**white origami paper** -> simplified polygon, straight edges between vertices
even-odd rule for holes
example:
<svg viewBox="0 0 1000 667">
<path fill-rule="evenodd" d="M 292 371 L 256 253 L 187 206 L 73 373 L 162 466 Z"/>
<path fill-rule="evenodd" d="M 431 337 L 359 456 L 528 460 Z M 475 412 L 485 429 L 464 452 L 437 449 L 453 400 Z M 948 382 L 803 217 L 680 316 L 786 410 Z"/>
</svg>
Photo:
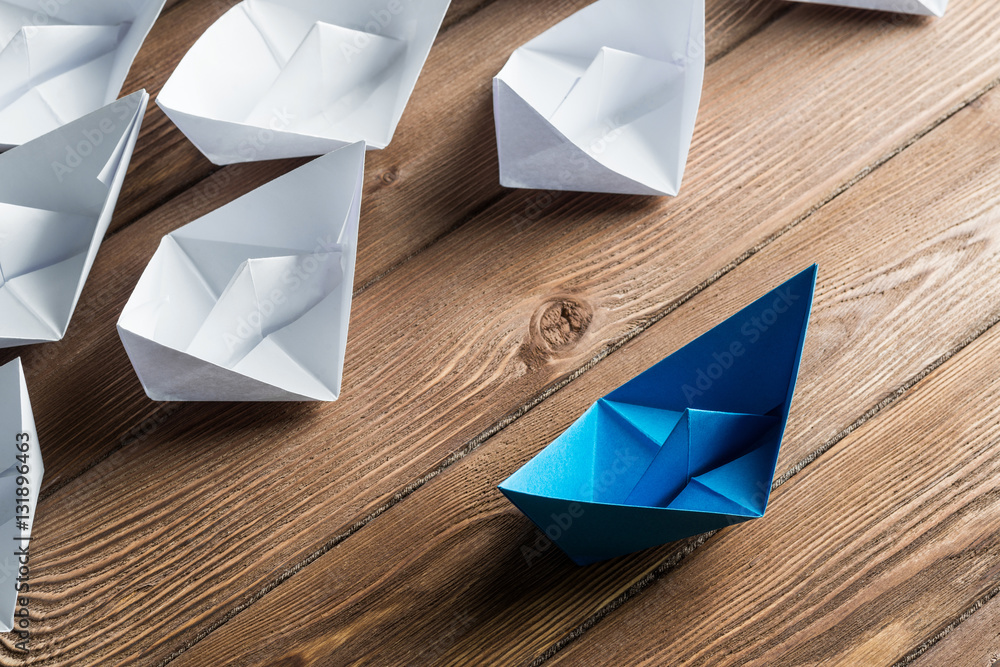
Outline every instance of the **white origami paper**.
<svg viewBox="0 0 1000 667">
<path fill-rule="evenodd" d="M 30 558 L 30 537 L 44 470 L 35 425 L 20 358 L 0 367 L 0 460 L 0 543 L 3 547 L 0 551 L 0 627 L 4 632 L 13 630 L 17 599 L 19 570 L 22 558 Z"/>
<path fill-rule="evenodd" d="M 693 133 L 701 93 L 704 69 L 704 0 L 599 0 L 517 49 L 494 80 L 494 106 L 501 184 L 508 187 L 660 195 L 677 195 Z"/>
<path fill-rule="evenodd" d="M 166 0 L 0 0 L 0 150 L 24 143 L 116 100 L 134 59 Z"/>
<path fill-rule="evenodd" d="M 148 396 L 155 400 L 220 401 L 333 401 L 340 393 L 352 296 L 365 146 L 360 142 L 337 150 L 287 174 L 164 237 L 126 305 L 118 323 L 119 334 Z"/>
<path fill-rule="evenodd" d="M 945 12 L 949 0 L 796 0 L 802 2 L 857 8 L 877 10 L 889 12 L 931 16 L 941 17 Z"/>
<path fill-rule="evenodd" d="M 0 155 L 0 348 L 61 339 L 64 335 L 115 208 L 149 98 L 142 90 Z"/>
<path fill-rule="evenodd" d="M 390 141 L 451 0 L 354 0 L 345 3 L 326 0 L 243 0 L 208 29 L 185 56 L 156 99 L 159 106 L 206 157 L 216 164 L 316 155 L 362 140 L 371 148 L 384 148 Z"/>
</svg>

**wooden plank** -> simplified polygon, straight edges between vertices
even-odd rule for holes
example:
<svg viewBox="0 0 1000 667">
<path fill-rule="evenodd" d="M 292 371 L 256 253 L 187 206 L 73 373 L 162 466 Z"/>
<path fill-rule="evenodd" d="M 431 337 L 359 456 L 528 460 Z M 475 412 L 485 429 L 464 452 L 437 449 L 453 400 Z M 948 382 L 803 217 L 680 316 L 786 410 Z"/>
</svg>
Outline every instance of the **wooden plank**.
<svg viewBox="0 0 1000 667">
<path fill-rule="evenodd" d="M 986 601 L 978 600 L 961 616 L 955 619 L 941 631 L 930 638 L 933 643 L 928 648 L 923 645 L 916 647 L 912 654 L 918 657 L 911 660 L 900 661 L 899 665 L 908 664 L 914 667 L 933 667 L 939 665 L 966 665 L 974 667 L 992 667 L 1000 663 L 1000 605 L 994 589 Z"/>
<path fill-rule="evenodd" d="M 386 150 L 368 153 L 356 286 L 365 286 L 461 223 L 467 215 L 488 200 L 502 196 L 496 171 L 489 80 L 515 48 L 529 36 L 587 4 L 587 0 L 552 5 L 513 1 L 486 3 L 463 0 L 453 3 L 445 22 L 446 31 L 435 45 L 393 143 Z M 142 131 L 163 134 L 141 139 L 133 165 L 143 163 L 149 145 L 149 175 L 129 173 L 114 224 L 120 229 L 138 213 L 193 181 L 197 183 L 138 222 L 145 230 L 120 242 L 105 241 L 64 342 L 0 352 L 2 362 L 23 354 L 38 414 L 51 415 L 42 433 L 71 435 L 48 438 L 46 489 L 66 482 L 95 460 L 135 437 L 134 430 L 148 427 L 160 412 L 143 398 L 123 355 L 105 366 L 107 346 L 117 349 L 113 324 L 161 235 L 230 201 L 304 162 L 298 159 L 229 166 L 200 181 L 207 172 L 179 155 L 193 147 L 152 104 Z M 207 26 L 236 0 L 221 0 L 202 10 L 202 3 L 186 0 L 163 14 L 136 61 L 127 89 L 144 86 L 155 94 L 188 47 Z M 753 0 L 733 8 L 723 0 L 709 0 L 708 56 L 712 58 L 755 30 L 782 6 L 774 0 Z M 103 407 L 113 406 L 116 417 L 112 422 L 91 403 L 78 405 L 79 410 L 64 410 L 66 389 L 85 394 L 99 382 Z M 94 376 L 91 366 L 73 368 L 81 358 L 115 374 Z M 35 377 L 53 380 L 47 388 Z M 188 180 L 178 182 L 175 172 Z"/>
<path fill-rule="evenodd" d="M 1000 498 L 994 481 L 1000 472 L 1000 403 L 993 378 L 999 370 L 1000 327 L 995 327 L 916 387 L 906 401 L 846 438 L 811 470 L 775 492 L 770 519 L 723 533 L 705 550 L 656 581 L 642 596 L 603 621 L 545 664 L 631 665 L 712 663 L 728 665 L 891 664 L 995 585 L 1000 553 Z"/>
<path fill-rule="evenodd" d="M 220 169 L 205 158 L 170 121 L 154 102 L 148 109 L 111 227 L 113 231 L 133 222 L 170 198 L 201 181 Z M 123 89 L 126 94 L 144 87 L 154 99 L 181 59 L 200 36 L 215 20 L 236 4 L 239 0 L 185 0 L 170 4 L 161 15 L 137 56 Z M 453 0 L 442 26 L 443 33 L 491 3 L 482 0 Z M 415 100 L 422 99 L 425 110 L 454 100 L 418 83 L 414 96 Z M 412 102 L 398 130 L 399 135 L 415 131 L 419 134 L 422 126 L 407 117 L 423 114 L 411 107 L 419 105 Z M 290 168 L 288 161 L 266 162 L 258 167 L 266 172 L 270 181 Z M 406 149 L 392 148 L 385 151 L 390 162 L 408 163 Z M 432 51 L 438 49 L 447 40 L 442 33 Z M 460 89 L 453 85 L 447 92 L 456 93 Z"/>
<path fill-rule="evenodd" d="M 165 8 L 151 30 L 136 57 L 121 92 L 127 94 L 143 88 L 150 94 L 150 101 L 110 228 L 109 233 L 133 222 L 152 209 L 209 174 L 214 168 L 169 120 L 155 103 L 154 99 L 183 56 L 206 29 L 239 0 L 180 0 Z"/>
<path fill-rule="evenodd" d="M 1000 93 L 992 93 L 983 104 L 965 111 L 671 314 L 457 464 L 180 657 L 175 665 L 211 664 L 227 657 L 243 664 L 312 664 L 315 655 L 332 656 L 338 664 L 529 663 L 663 565 L 680 558 L 703 538 L 696 538 L 588 568 L 576 568 L 493 488 L 549 442 L 596 399 L 704 331 L 799 268 L 819 262 L 820 280 L 798 388 L 778 468 L 780 475 L 854 425 L 860 416 L 982 327 L 985 317 L 1000 316 L 1000 301 L 993 288 L 1000 275 L 995 259 L 1000 250 L 1000 152 L 982 148 L 1000 145 Z M 732 527 L 688 559 L 705 563 L 698 576 L 709 577 L 716 564 L 715 541 L 751 545 L 731 558 L 788 557 L 796 552 L 781 547 L 790 516 L 775 502 L 760 525 L 771 528 L 765 547 L 744 537 L 744 526 Z M 688 637 L 656 619 L 679 617 L 665 608 L 680 603 L 667 593 L 661 607 L 650 609 L 639 596 L 597 627 L 627 612 L 636 652 L 667 638 L 682 645 Z M 697 593 L 682 611 L 697 618 L 701 609 L 724 609 L 736 616 L 745 609 L 739 596 L 716 591 L 738 585 L 739 574 L 703 589 L 690 577 L 679 583 Z M 893 439 L 891 446 L 921 462 L 948 449 L 950 440 L 927 452 Z M 860 505 L 844 493 L 842 502 L 828 502 L 830 514 L 856 511 Z M 879 428 L 871 421 L 855 433 L 866 448 L 885 437 L 861 434 Z M 596 642 L 628 648 L 615 634 L 602 634 Z M 672 664 L 679 648 L 673 645 L 655 664 Z M 295 628 L 273 626 L 274 617 L 295 617 Z M 640 664 L 638 653 L 625 653 L 614 664 Z M 793 480 L 797 485 L 819 468 L 813 465 Z M 983 397 L 967 408 L 972 412 L 985 409 Z M 575 655 L 588 665 L 592 648 Z M 840 478 L 822 481 L 834 493 Z"/>
<path fill-rule="evenodd" d="M 302 163 L 302 159 L 237 165 L 220 170 L 146 216 L 138 225 L 143 230 L 105 241 L 65 339 L 59 343 L 0 351 L 1 362 L 23 355 L 37 413 L 51 415 L 44 433 L 70 433 L 74 436 L 48 439 L 46 489 L 58 486 L 121 444 L 130 441 L 159 414 L 158 408 L 144 399 L 123 354 L 107 365 L 107 348 L 119 349 L 113 326 L 134 284 L 163 234 L 228 202 Z M 419 192 L 428 183 L 440 188 L 422 196 L 398 182 L 397 174 L 373 166 L 373 160 L 387 152 L 368 153 L 368 179 L 365 190 L 356 286 L 367 285 L 422 248 L 449 227 L 460 224 L 461 211 L 440 209 L 448 194 L 460 191 L 449 177 L 440 185 L 441 170 L 416 168 L 420 176 L 409 180 Z M 495 25 L 511 25 L 523 34 L 503 37 L 514 48 L 526 33 L 541 31 L 532 22 L 545 25 L 560 18 L 527 3 L 505 2 L 486 7 L 483 17 L 450 31 L 457 39 L 434 48 L 427 69 L 450 71 L 448 63 L 459 60 L 496 31 Z M 773 0 L 757 0 L 743 4 L 735 12 L 721 0 L 712 0 L 709 15 L 720 24 L 708 24 L 711 57 L 757 28 L 776 9 Z M 63 410 L 67 388 L 84 394 L 95 381 L 102 387 L 101 396 L 117 415 L 111 422 L 91 404 L 80 404 L 78 412 Z M 482 97 L 482 107 L 489 109 L 489 87 L 463 78 L 457 91 L 464 96 Z M 494 167 L 484 194 L 468 196 L 474 205 L 500 191 Z M 496 156 L 491 126 L 476 141 L 482 154 Z M 418 141 L 402 148 L 417 160 L 435 159 Z M 438 137 L 440 146 L 453 144 L 455 136 L 469 137 L 462 125 L 457 133 L 447 131 Z M 454 108 L 466 109 L 474 103 L 464 98 Z M 437 201 L 429 211 L 419 207 L 433 199 Z M 511 192 L 521 206 L 525 193 Z M 461 158 L 447 159 L 462 170 Z M 492 57 L 503 63 L 500 47 Z M 569 14 L 575 4 L 557 10 Z M 439 52 L 443 61 L 439 66 L 433 59 Z"/>
<path fill-rule="evenodd" d="M 857 14 L 799 7 L 711 66 L 700 128 L 685 187 L 693 195 L 667 201 L 571 194 L 544 200 L 544 193 L 514 193 L 359 295 L 355 303 L 345 397 L 332 406 L 183 405 L 80 477 L 46 496 L 35 546 L 48 557 L 36 565 L 40 593 L 39 654 L 66 661 L 132 659 L 153 663 L 226 618 L 226 610 L 246 604 L 310 560 L 336 536 L 379 512 L 400 490 L 508 414 L 535 400 L 545 389 L 701 285 L 749 247 L 772 237 L 927 128 L 948 110 L 992 81 L 1000 46 L 986 38 L 1000 23 L 984 0 L 959 5 L 948 19 L 919 32 L 858 26 Z M 109 416 L 97 400 L 129 412 L 149 407 L 127 383 L 128 365 L 111 331 L 75 345 L 74 369 L 57 377 L 61 387 L 39 381 L 42 398 L 93 385 L 108 389 L 75 411 L 83 422 L 52 429 L 68 435 L 56 447 L 100 449 L 140 425 Z M 166 223 L 131 227 L 111 239 L 123 256 L 148 254 Z M 594 314 L 585 330 L 567 323 L 565 337 L 533 324 L 544 312 L 561 313 L 564 300 Z M 853 108 L 861 87 L 874 87 L 886 96 L 847 120 L 837 104 Z M 818 163 L 826 168 L 812 180 L 785 181 L 786 174 L 810 172 Z M 918 86 L 930 102 L 915 109 L 906 94 Z M 728 225 L 706 228 L 706 212 Z M 111 495 L 117 503 L 105 511 L 97 505 Z M 950 62 L 947 71 L 933 71 L 932 63 Z M 865 63 L 888 63 L 874 74 Z M 760 184 L 780 184 L 779 192 Z"/>
</svg>

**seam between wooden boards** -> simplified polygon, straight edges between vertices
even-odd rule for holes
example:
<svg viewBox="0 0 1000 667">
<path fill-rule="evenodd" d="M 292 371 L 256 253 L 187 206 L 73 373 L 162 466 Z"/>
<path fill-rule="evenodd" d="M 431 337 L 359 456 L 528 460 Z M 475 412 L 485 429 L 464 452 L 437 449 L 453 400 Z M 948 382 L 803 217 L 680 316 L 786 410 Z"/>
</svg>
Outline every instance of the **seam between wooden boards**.
<svg viewBox="0 0 1000 667">
<path fill-rule="evenodd" d="M 947 636 L 960 625 L 971 617 L 1000 593 L 1000 583 L 979 598 L 967 609 L 947 624 L 939 631 L 906 654 L 903 658 L 892 665 L 892 667 L 904 667 L 912 663 Z"/>
<path fill-rule="evenodd" d="M 772 492 L 792 478 L 859 427 L 903 398 L 905 394 L 922 380 L 1000 322 L 1000 311 L 977 330 L 898 387 L 864 413 L 858 419 L 783 473 L 771 485 Z M 546 651 L 527 665 L 538 667 L 581 636 L 625 603 L 646 589 L 649 585 L 675 568 L 679 563 L 714 536 L 719 531 L 712 531 L 702 535 L 652 571 L 553 645 Z M 946 122 L 957 113 L 1000 85 L 1000 79 L 995 79 L 986 86 L 955 106 L 925 129 L 886 156 L 867 167 L 844 185 L 836 189 L 830 197 L 812 208 L 800 218 L 748 251 L 739 260 L 740 264 L 842 194 L 855 184 Z M 963 612 L 938 633 L 914 649 L 891 667 L 902 667 L 911 662 L 974 614 L 1000 591 L 998 586 L 976 601 L 974 605 Z M 727 266 L 719 273 L 719 277 L 735 268 Z"/>
<path fill-rule="evenodd" d="M 853 432 L 882 412 L 904 399 L 912 388 L 1000 322 L 1000 312 L 997 312 L 983 325 L 963 340 L 899 386 L 864 413 L 856 420 L 774 480 L 771 487 L 772 492 L 788 481 Z M 640 593 L 656 580 L 667 574 L 719 531 L 715 530 L 704 534 L 664 562 L 571 632 L 554 644 L 543 654 L 528 664 L 532 667 L 538 667 L 585 633 L 615 610 Z M 892 667 L 903 667 L 929 648 L 985 604 L 1000 591 L 998 586 L 981 598 L 972 607 L 961 614 L 942 631 L 910 653 Z"/>
<path fill-rule="evenodd" d="M 110 238 L 156 211 L 187 192 L 199 186 L 216 174 L 231 165 L 219 165 L 211 164 L 207 173 L 203 176 L 192 181 L 152 203 L 146 208 L 138 212 L 106 235 L 105 240 Z M 499 0 L 484 0 L 469 11 L 461 15 L 453 22 L 441 28 L 436 36 L 435 41 L 443 35 Z M 195 1 L 196 0 L 177 0 L 166 7 L 162 13 L 172 12 Z M 377 278 L 382 278 L 403 262 L 399 262 Z M 437 241 L 440 237 L 423 248 L 416 251 L 414 255 L 425 249 Z M 184 141 L 189 141 L 185 134 Z M 455 230 L 451 228 L 446 234 Z M 152 98 L 150 102 L 156 102 Z"/>
<path fill-rule="evenodd" d="M 406 263 L 433 246 L 472 220 L 484 211 L 512 194 L 512 190 L 506 190 L 475 207 L 454 224 L 429 242 L 388 267 L 371 278 L 354 292 L 354 297 L 393 273 Z M 110 238 L 146 217 L 192 189 L 196 188 L 229 165 L 220 166 L 212 164 L 211 171 L 170 195 L 164 197 L 108 233 L 105 240 Z M 775 12 L 764 22 L 725 49 L 706 60 L 706 68 L 724 57 L 791 11 L 794 7 L 790 5 Z M 498 0 L 485 0 L 454 22 L 438 31 L 439 36 L 454 28 L 490 5 L 494 4 Z M 171 11 L 191 0 L 179 0 L 166 10 Z M 102 457 L 83 470 L 81 474 L 106 458 Z"/>
<path fill-rule="evenodd" d="M 412 481 L 397 492 L 384 504 L 353 524 L 345 531 L 334 536 L 318 549 L 232 609 L 187 644 L 168 655 L 159 665 L 163 667 L 197 644 L 306 567 L 324 555 L 451 466 L 476 450 L 492 437 L 652 326 L 833 201 L 863 179 L 940 126 L 960 111 L 1000 85 L 1000 77 L 954 106 L 902 144 L 865 167 L 791 222 L 748 249 L 701 283 L 628 332 L 600 350 L 586 363 L 555 382 L 518 408 L 510 412 L 446 458 L 434 469 Z M 895 390 L 835 437 L 794 466 L 773 483 L 773 488 L 777 488 L 874 415 L 895 402 L 913 386 L 998 322 L 1000 318 L 999 313 L 985 325 Z M 531 664 L 541 664 L 641 590 L 706 541 L 714 533 L 708 533 L 679 555 L 658 567 L 614 601 L 594 614 L 575 630 L 554 645 Z"/>
<path fill-rule="evenodd" d="M 412 260 L 446 238 L 507 197 L 512 196 L 522 190 L 505 190 L 474 207 L 454 224 L 423 246 L 415 250 L 378 273 L 353 291 L 352 298 L 356 298 L 363 292 L 371 288 Z M 224 170 L 226 166 L 213 166 L 213 170 L 205 176 L 193 182 L 187 187 L 164 199 L 133 219 L 115 228 L 106 235 L 104 242 L 188 192 L 198 187 L 214 175 Z M 40 495 L 39 502 L 45 500 L 124 448 L 126 443 L 122 442 L 80 469 L 78 473 L 45 489 Z M 792 10 L 794 6 L 791 5 L 775 12 L 759 26 L 741 37 L 727 48 L 706 61 L 706 67 L 716 62 Z M 499 0 L 485 0 L 458 20 L 442 29 L 438 35 L 445 33 Z M 647 327 L 684 303 L 709 283 L 706 284 L 685 295 L 675 304 L 662 312 L 660 316 L 648 322 Z M 529 409 L 552 394 L 553 390 L 547 392 L 536 400 L 531 401 L 523 411 L 519 410 L 509 414 L 520 416 Z M 502 424 L 499 428 L 491 429 L 484 433 L 495 434 L 518 417 L 514 417 L 508 421 L 500 420 L 495 426 Z M 153 419 L 165 410 L 171 409 L 171 403 L 166 403 L 146 418 Z M 935 126 L 970 102 L 971 98 L 950 112 L 935 122 Z M 171 11 L 194 0 L 179 0 L 167 9 Z M 845 187 L 849 187 L 871 170 L 869 169 L 853 179 Z M 900 150 L 904 149 L 924 135 L 925 131 L 903 146 Z M 897 154 L 898 150 L 882 158 L 878 165 Z M 588 366 L 568 378 L 574 379 L 592 364 Z M 631 339 L 631 334 L 626 334 L 627 338 L 622 340 L 621 345 Z M 600 358 L 595 357 L 594 364 L 605 356 L 599 354 Z M 832 197 L 815 208 L 827 204 Z M 717 279 L 725 273 L 720 273 L 712 278 Z"/>
<path fill-rule="evenodd" d="M 402 266 L 447 237 L 508 195 L 506 191 L 474 207 L 454 224 L 420 248 L 415 250 L 377 274 L 353 291 L 352 299 L 393 273 Z M 231 165 L 212 165 L 212 171 L 172 194 L 165 197 L 134 217 L 108 232 L 102 241 L 103 243 L 192 190 L 196 189 L 212 177 Z M 123 441 L 83 467 L 74 475 L 46 488 L 39 496 L 39 502 L 45 500 L 124 448 L 127 443 Z M 490 5 L 494 4 L 498 0 L 484 0 L 474 8 L 449 25 L 441 29 L 439 36 L 454 28 Z M 165 410 L 172 410 L 173 403 L 164 403 L 145 419 L 154 419 Z M 194 0 L 179 0 L 166 10 L 171 11 Z"/>
</svg>

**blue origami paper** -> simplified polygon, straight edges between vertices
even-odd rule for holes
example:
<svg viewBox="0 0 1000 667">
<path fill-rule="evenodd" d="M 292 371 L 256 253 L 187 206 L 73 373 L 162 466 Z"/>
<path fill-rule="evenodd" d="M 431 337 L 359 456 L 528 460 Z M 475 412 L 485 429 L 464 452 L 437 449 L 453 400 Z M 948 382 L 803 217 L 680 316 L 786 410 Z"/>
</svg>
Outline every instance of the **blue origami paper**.
<svg viewBox="0 0 1000 667">
<path fill-rule="evenodd" d="M 764 515 L 779 450 L 793 395 L 815 287 L 817 268 L 815 264 L 598 401 L 538 455 L 498 486 L 501 491 L 577 564 L 583 565 L 645 549 Z"/>
</svg>

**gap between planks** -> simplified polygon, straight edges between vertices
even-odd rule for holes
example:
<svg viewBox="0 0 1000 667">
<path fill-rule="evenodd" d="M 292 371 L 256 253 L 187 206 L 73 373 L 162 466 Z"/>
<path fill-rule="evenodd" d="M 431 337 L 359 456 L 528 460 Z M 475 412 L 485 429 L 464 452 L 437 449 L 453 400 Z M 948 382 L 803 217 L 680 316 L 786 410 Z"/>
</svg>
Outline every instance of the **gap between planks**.
<svg viewBox="0 0 1000 667">
<path fill-rule="evenodd" d="M 143 207 L 129 213 L 128 217 L 119 224 L 112 223 L 112 228 L 104 239 L 108 239 L 146 217 L 189 191 L 203 186 L 207 180 L 232 165 L 215 165 L 203 158 L 199 152 L 199 157 L 206 165 L 203 171 L 187 184 L 164 193 L 161 197 L 148 202 Z M 435 43 L 443 35 L 490 5 L 494 4 L 498 0 L 482 0 L 482 1 L 460 13 L 452 21 L 445 20 L 435 39 Z M 193 6 L 194 0 L 168 0 L 161 12 L 161 17 L 170 12 L 180 11 L 189 5 Z M 188 140 L 167 117 L 166 123 L 171 127 L 170 131 L 177 134 L 180 141 L 187 143 Z M 129 80 L 125 81 L 124 89 L 135 88 L 130 79 L 136 74 L 130 72 Z M 154 97 L 151 93 L 150 111 L 156 106 Z M 155 82 L 160 86 L 166 81 Z"/>
<path fill-rule="evenodd" d="M 733 9 L 721 4 L 714 6 L 710 12 L 712 41 L 712 53 L 720 52 L 744 41 L 748 36 L 757 32 L 762 22 L 766 23 L 782 7 L 771 0 L 752 0 Z M 163 226 L 162 222 L 174 219 L 178 216 L 191 218 L 197 216 L 181 212 L 186 208 L 194 207 L 199 213 L 214 201 L 220 199 L 217 195 L 220 190 L 225 188 L 232 179 L 230 175 L 243 175 L 243 180 L 261 181 L 271 173 L 274 167 L 258 168 L 249 168 L 244 171 L 233 171 L 244 164 L 215 172 L 213 177 L 205 179 L 203 186 L 190 188 L 168 200 L 166 207 L 157 208 L 140 221 L 140 228 L 144 224 L 157 224 Z M 438 224 L 428 229 L 429 234 L 419 234 L 424 238 L 406 239 L 397 239 L 401 252 L 397 253 L 389 251 L 391 255 L 373 263 L 376 270 L 360 278 L 365 289 L 377 283 L 370 278 L 376 274 L 380 279 L 384 279 L 406 264 L 399 259 L 411 259 L 421 256 L 422 252 L 415 252 L 414 248 L 432 249 L 438 242 L 448 239 L 450 234 L 441 234 L 446 229 L 444 225 Z M 114 448 L 109 452 L 93 453 L 81 457 L 73 466 L 74 470 L 68 474 L 72 476 L 67 479 L 65 471 L 57 469 L 55 479 L 47 481 L 42 499 L 50 498 L 52 493 L 60 490 L 80 479 L 96 466 L 101 465 L 108 460 L 110 456 L 120 451 L 122 447 L 111 444 Z M 92 317 L 100 312 L 109 302 L 101 297 L 86 296 L 96 294 L 105 294 L 95 286 L 91 286 L 77 310 L 75 331 L 79 331 L 84 312 Z M 504 201 L 516 201 L 521 195 L 520 191 L 506 193 L 507 199 L 498 196 L 505 192 L 497 184 L 481 195 L 485 197 L 494 196 L 497 207 Z M 142 424 L 152 420 L 159 420 L 168 413 L 152 406 L 135 415 L 135 423 Z M 465 220 L 469 209 L 463 205 L 458 207 L 456 218 Z M 463 228 L 468 225 L 451 223 L 451 233 Z M 47 361 L 39 355 L 32 355 L 32 359 L 43 365 Z M 135 235 L 124 235 L 121 239 L 142 235 L 141 229 L 134 229 Z M 183 142 L 183 137 L 174 131 L 169 136 Z M 499 3 L 492 3 L 478 5 L 482 7 L 495 8 Z M 470 17 L 476 20 L 463 24 L 468 27 L 482 16 L 478 15 Z M 464 6 L 473 4 L 468 0 L 457 0 Z M 204 190 L 215 190 L 215 194 L 206 194 L 199 191 Z M 292 167 L 283 162 L 279 170 Z M 439 44 L 436 48 L 441 48 L 450 42 Z M 459 22 L 453 20 L 448 23 L 453 26 Z M 56 351 L 57 347 L 50 347 L 46 350 Z M 108 239 L 112 243 L 120 239 Z M 387 265 L 393 270 L 385 270 Z M 223 3 L 231 0 L 218 0 Z M 186 9 L 189 5 L 180 5 Z M 580 0 L 573 0 L 573 5 Z M 157 117 L 158 123 L 163 118 Z M 53 356 L 48 355 L 49 362 Z M 709 60 L 714 62 L 715 56 Z M 255 163 L 259 165 L 269 163 Z M 104 315 L 111 315 L 105 311 Z M 244 178 L 249 175 L 250 179 Z"/>
<path fill-rule="evenodd" d="M 354 291 L 354 297 L 376 284 L 393 273 L 408 262 L 429 249 L 474 219 L 512 194 L 510 190 L 504 190 L 473 208 L 456 223 L 445 230 L 429 242 L 380 272 Z M 752 38 L 792 10 L 793 6 L 789 5 L 774 12 L 757 26 L 706 60 L 706 68 L 727 55 L 746 41 Z M 476 12 L 497 0 L 489 0 L 476 7 Z"/>
<path fill-rule="evenodd" d="M 902 136 L 898 136 L 894 142 L 895 145 L 899 142 L 905 141 L 906 137 L 908 136 L 920 128 L 920 126 L 915 127 L 911 127 L 909 133 Z M 742 249 L 737 247 L 730 250 L 730 253 L 735 254 L 737 253 Z M 887 151 L 891 149 L 891 146 L 883 146 L 883 151 Z M 836 182 L 827 185 L 827 189 L 835 186 Z M 842 174 L 839 179 L 843 179 L 850 174 Z M 817 198 L 824 196 L 820 193 L 819 193 Z M 448 455 L 451 452 L 445 452 L 444 455 Z M 928 122 L 927 120 L 923 120 L 924 123 Z M 528 397 L 523 397 L 522 400 L 523 400 Z M 322 540 L 322 536 L 317 536 L 321 538 Z M 727 261 L 724 258 L 723 261 Z M 793 214 L 797 215 L 798 213 Z M 302 555 L 299 556 L 302 558 Z M 978 85 L 982 85 L 981 83 Z M 579 361 L 576 363 L 580 363 Z M 868 159 L 871 160 L 871 158 Z M 679 297 L 674 297 L 677 298 Z M 618 334 L 621 335 L 623 334 Z"/>
<path fill-rule="evenodd" d="M 1000 593 L 1000 584 L 999 584 L 976 600 L 974 604 L 949 623 L 941 630 L 926 640 L 893 665 L 891 667 L 904 667 L 911 664 L 944 639 L 963 623 L 983 608 Z"/>
<path fill-rule="evenodd" d="M 742 256 L 667 308 L 658 316 L 650 320 L 641 329 L 626 335 L 610 349 L 602 352 L 558 386 L 544 392 L 524 406 L 514 411 L 469 443 L 476 445 L 459 450 L 467 454 L 570 381 L 574 379 L 643 330 L 671 312 L 727 273 L 764 246 L 779 236 L 775 235 Z M 459 220 L 427 243 L 385 268 L 353 291 L 353 299 L 374 286 L 423 253 L 463 227 L 478 216 L 508 197 L 515 196 L 519 191 L 505 190 L 474 207 Z M 295 573 L 387 509 L 460 458 L 453 456 L 429 475 L 418 479 L 393 497 L 391 502 L 358 522 L 348 531 L 331 539 L 329 543 L 289 571 Z M 110 231 L 105 237 L 106 241 L 188 192 L 201 186 L 213 176 L 227 167 L 212 165 L 211 171 L 183 190 L 165 198 L 145 211 Z M 762 31 L 792 10 L 792 4 L 773 12 L 764 20 L 706 60 L 706 67 L 719 60 Z M 39 502 L 43 501 L 77 480 L 125 447 L 127 443 L 121 442 L 79 469 L 77 473 L 49 486 L 40 494 Z M 851 180 L 801 218 L 806 218 L 852 185 L 869 172 L 905 148 L 969 103 L 971 98 L 942 117 L 931 127 L 891 154 L 886 156 Z M 498 0 L 485 0 L 440 29 L 438 36 L 442 35 Z M 170 0 L 164 10 L 173 9 L 193 0 Z M 170 407 L 164 406 L 152 413 L 147 419 L 152 419 Z M 275 586 L 285 579 L 280 577 Z M 798 220 L 780 233 L 791 228 Z M 256 594 L 251 600 L 260 599 Z"/>
<path fill-rule="evenodd" d="M 1000 320 L 1000 311 L 987 322 L 955 346 L 895 389 L 852 423 L 774 480 L 771 486 L 771 492 L 787 482 L 853 432 L 883 411 L 904 399 L 910 390 L 925 378 L 994 327 Z M 554 645 L 547 651 L 530 663 L 530 667 L 538 667 L 581 636 L 614 611 L 646 589 L 652 583 L 670 572 L 682 561 L 716 534 L 717 530 L 704 534 L 648 574 Z M 1000 591 L 999 586 L 982 597 L 969 609 L 963 612 L 932 638 L 924 642 L 892 667 L 902 667 L 911 662 L 974 614 Z"/>
<path fill-rule="evenodd" d="M 494 436 L 648 329 L 835 200 L 859 182 L 945 123 L 955 115 L 1000 85 L 999 77 L 958 103 L 902 144 L 865 167 L 797 218 L 747 250 L 699 284 L 637 326 L 602 349 L 584 364 L 496 422 L 449 456 L 434 469 L 408 484 L 384 504 L 353 524 L 348 530 L 334 536 L 322 546 L 245 601 L 236 606 L 182 647 L 170 654 L 159 665 L 163 667 L 173 661 L 261 599 L 453 465 L 473 452 Z M 848 426 L 786 471 L 772 483 L 772 491 L 789 480 L 852 432 L 887 408 L 897 403 L 914 386 L 1000 322 L 1000 313 L 996 313 L 988 322 L 898 387 Z M 541 665 L 672 569 L 711 538 L 716 530 L 703 535 L 652 571 L 529 664 L 533 667 Z M 999 587 L 957 618 L 942 631 L 916 648 L 897 667 L 908 664 L 974 613 L 999 591 Z M 355 295 L 367 289 L 434 244 L 464 225 L 471 218 L 467 217 L 430 243 L 397 263 L 355 291 Z M 504 195 L 494 198 L 499 201 Z"/>
<path fill-rule="evenodd" d="M 497 204 L 512 193 L 505 190 L 474 207 L 459 220 L 422 246 L 402 258 L 374 276 L 354 291 L 354 296 L 373 286 L 413 259 L 465 225 L 484 211 Z M 124 230 L 178 198 L 184 196 L 187 191 L 203 186 L 210 178 L 230 165 L 219 166 L 212 164 L 206 173 L 181 190 L 160 199 L 110 231 L 104 239 L 109 239 Z M 718 52 L 706 59 L 706 67 L 721 59 L 792 10 L 792 6 L 788 5 L 774 12 L 757 26 Z M 439 37 L 492 4 L 498 0 L 484 0 L 450 23 L 444 25 L 438 33 Z M 193 0 L 168 0 L 165 11 Z M 82 474 L 105 458 L 105 455 L 80 471 Z"/>
</svg>

